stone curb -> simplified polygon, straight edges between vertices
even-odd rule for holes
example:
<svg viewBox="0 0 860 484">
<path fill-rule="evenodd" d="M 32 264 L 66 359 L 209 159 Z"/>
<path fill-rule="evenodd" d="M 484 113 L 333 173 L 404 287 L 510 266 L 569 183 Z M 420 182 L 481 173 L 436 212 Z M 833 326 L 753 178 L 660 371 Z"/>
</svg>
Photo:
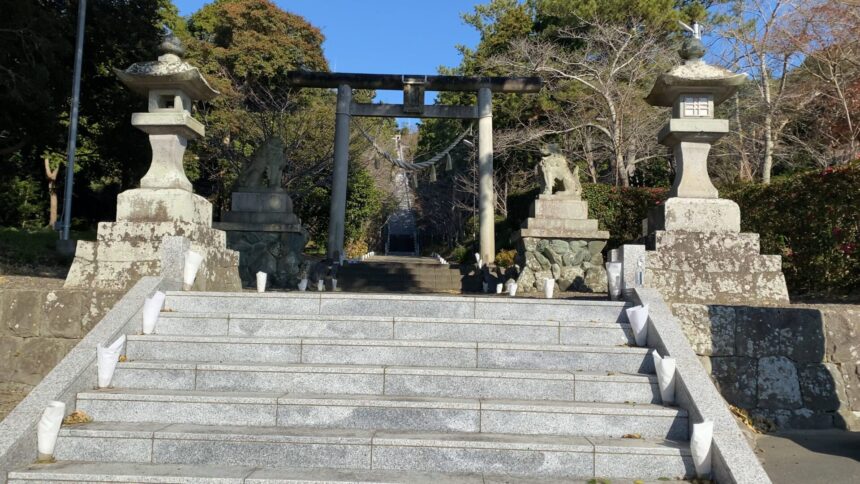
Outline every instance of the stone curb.
<svg viewBox="0 0 860 484">
<path fill-rule="evenodd" d="M 680 323 L 672 314 L 658 290 L 647 288 L 635 288 L 632 297 L 635 304 L 649 304 L 648 347 L 658 349 L 662 356 L 675 357 L 677 366 L 676 380 L 676 401 L 680 407 L 688 411 L 690 425 L 706 420 L 714 421 L 714 434 L 712 448 L 714 477 L 717 482 L 743 484 L 767 484 L 771 481 L 741 432 L 727 405 L 698 359 L 683 331 Z"/>
</svg>

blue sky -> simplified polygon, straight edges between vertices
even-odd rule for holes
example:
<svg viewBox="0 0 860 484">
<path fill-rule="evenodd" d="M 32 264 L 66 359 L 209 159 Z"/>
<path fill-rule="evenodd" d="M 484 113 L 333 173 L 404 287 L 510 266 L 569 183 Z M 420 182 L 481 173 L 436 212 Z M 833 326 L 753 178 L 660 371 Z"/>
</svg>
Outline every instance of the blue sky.
<svg viewBox="0 0 860 484">
<path fill-rule="evenodd" d="M 455 45 L 476 46 L 479 40 L 477 32 L 461 20 L 460 13 L 472 11 L 474 5 L 486 2 L 483 0 L 435 0 L 422 2 L 403 0 L 274 0 L 282 9 L 302 16 L 322 30 L 326 38 L 323 48 L 332 71 L 403 74 L 435 74 L 439 66 L 456 66 L 461 59 Z M 204 0 L 174 0 L 182 15 L 187 17 L 208 2 Z M 402 103 L 402 92 L 380 91 L 377 98 L 388 103 Z M 429 94 L 426 101 L 432 102 L 433 94 Z"/>
</svg>

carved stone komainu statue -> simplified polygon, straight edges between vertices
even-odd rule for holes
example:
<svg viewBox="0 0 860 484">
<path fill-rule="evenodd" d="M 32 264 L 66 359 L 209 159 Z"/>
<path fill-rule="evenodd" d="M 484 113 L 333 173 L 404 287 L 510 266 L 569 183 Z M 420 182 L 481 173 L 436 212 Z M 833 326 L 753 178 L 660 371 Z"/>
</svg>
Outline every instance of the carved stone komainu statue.
<svg viewBox="0 0 860 484">
<path fill-rule="evenodd" d="M 287 162 L 284 152 L 285 148 L 284 142 L 278 137 L 271 137 L 266 139 L 253 155 L 251 161 L 237 180 L 237 186 L 241 188 L 280 188 L 284 169 Z M 266 180 L 262 179 L 265 174 Z"/>
<path fill-rule="evenodd" d="M 571 173 L 567 160 L 561 152 L 557 144 L 544 145 L 541 149 L 542 158 L 538 166 L 541 175 L 540 179 L 542 194 L 551 196 L 556 180 L 562 181 L 562 189 L 555 194 L 576 199 L 581 199 L 582 189 L 579 179 L 579 168 L 577 167 Z"/>
</svg>

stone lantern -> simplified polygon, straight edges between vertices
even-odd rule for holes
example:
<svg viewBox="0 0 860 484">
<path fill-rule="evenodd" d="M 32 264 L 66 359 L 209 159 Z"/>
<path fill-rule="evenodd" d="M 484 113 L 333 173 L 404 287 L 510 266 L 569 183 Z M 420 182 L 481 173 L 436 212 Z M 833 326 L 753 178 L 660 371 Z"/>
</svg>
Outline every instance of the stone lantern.
<svg viewBox="0 0 860 484">
<path fill-rule="evenodd" d="M 201 138 L 205 135 L 205 126 L 191 116 L 192 101 L 197 100 L 208 101 L 220 94 L 210 87 L 197 68 L 191 66 L 178 57 L 184 53 L 184 49 L 175 37 L 168 35 L 161 44 L 162 55 L 154 62 L 138 62 L 125 70 L 113 69 L 117 76 L 129 89 L 148 98 L 148 112 L 132 113 L 132 125 L 148 134 L 152 152 L 152 161 L 149 169 L 140 182 L 140 189 L 127 191 L 119 195 L 117 219 L 142 220 L 167 217 L 172 220 L 179 220 L 212 226 L 212 205 L 202 197 L 193 194 L 191 183 L 186 176 L 183 164 L 183 156 L 189 140 Z"/>
<path fill-rule="evenodd" d="M 183 156 L 189 140 L 204 137 L 204 125 L 191 116 L 193 100 L 210 100 L 219 94 L 209 85 L 198 70 L 179 58 L 185 52 L 180 42 L 168 30 L 159 48 L 162 52 L 157 61 L 135 63 L 126 70 L 113 69 L 117 76 L 129 89 L 149 99 L 147 112 L 132 113 L 132 125 L 148 134 L 152 152 L 151 165 L 137 188 L 125 191 L 117 195 L 117 221 L 99 223 L 97 241 L 78 241 L 75 257 L 64 287 L 83 287 L 112 290 L 126 290 L 142 276 L 168 274 L 183 270 L 181 257 L 190 249 L 204 256 L 195 287 L 199 289 L 220 290 L 240 289 L 237 253 L 227 249 L 225 233 L 212 228 L 212 205 L 208 200 L 194 193 L 183 166 Z M 170 252 L 173 261 L 163 265 L 164 251 Z M 161 246 L 170 237 L 170 251 Z"/>
<path fill-rule="evenodd" d="M 680 52 L 683 63 L 659 77 L 646 100 L 650 105 L 672 108 L 672 117 L 658 135 L 658 142 L 673 149 L 676 166 L 676 176 L 670 192 L 670 197 L 663 209 L 650 216 L 650 230 L 675 228 L 740 231 L 740 214 L 737 205 L 727 200 L 721 200 L 708 174 L 707 159 L 712 144 L 730 131 L 727 119 L 715 119 L 715 108 L 733 95 L 746 79 L 743 74 L 735 74 L 725 69 L 707 64 L 702 58 L 705 49 L 698 37 L 689 37 Z"/>
<path fill-rule="evenodd" d="M 741 216 L 739 206 L 731 200 L 721 199 L 708 174 L 707 158 L 712 144 L 729 131 L 728 119 L 715 119 L 715 108 L 734 94 L 746 77 L 706 63 L 702 59 L 704 49 L 697 35 L 686 40 L 681 51 L 682 63 L 659 77 L 646 99 L 651 105 L 672 108 L 672 117 L 658 135 L 658 141 L 673 149 L 676 166 L 676 176 L 667 201 L 649 213 L 645 230 L 647 248 L 640 245 L 624 245 L 613 257 L 623 264 L 623 287 L 628 289 L 642 285 L 659 289 L 670 304 L 685 304 L 688 311 L 696 305 L 733 304 L 771 305 L 789 302 L 780 256 L 760 254 L 759 234 L 741 232 Z M 709 314 L 706 309 L 697 314 Z M 636 276 L 642 270 L 642 279 Z"/>
</svg>

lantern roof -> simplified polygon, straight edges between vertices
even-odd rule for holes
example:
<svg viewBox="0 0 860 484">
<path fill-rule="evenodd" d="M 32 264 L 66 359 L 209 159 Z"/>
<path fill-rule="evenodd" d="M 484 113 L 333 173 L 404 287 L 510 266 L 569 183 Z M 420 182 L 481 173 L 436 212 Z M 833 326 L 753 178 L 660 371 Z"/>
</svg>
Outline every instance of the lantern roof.
<svg viewBox="0 0 860 484">
<path fill-rule="evenodd" d="M 650 105 L 664 107 L 672 107 L 680 95 L 688 94 L 713 95 L 715 106 L 732 96 L 746 80 L 746 75 L 738 74 L 718 66 L 709 65 L 701 58 L 704 54 L 704 47 L 698 38 L 687 38 L 679 52 L 683 60 L 681 64 L 658 77 L 650 93 L 645 99 Z"/>
<path fill-rule="evenodd" d="M 185 51 L 181 43 L 169 29 L 165 28 L 165 34 L 159 48 L 162 53 L 157 61 L 141 62 L 135 63 L 125 70 L 113 68 L 115 73 L 123 83 L 132 91 L 145 96 L 152 90 L 163 89 L 178 89 L 183 91 L 193 99 L 207 101 L 215 97 L 221 93 L 212 88 L 197 68 L 183 61 L 180 57 Z"/>
</svg>

